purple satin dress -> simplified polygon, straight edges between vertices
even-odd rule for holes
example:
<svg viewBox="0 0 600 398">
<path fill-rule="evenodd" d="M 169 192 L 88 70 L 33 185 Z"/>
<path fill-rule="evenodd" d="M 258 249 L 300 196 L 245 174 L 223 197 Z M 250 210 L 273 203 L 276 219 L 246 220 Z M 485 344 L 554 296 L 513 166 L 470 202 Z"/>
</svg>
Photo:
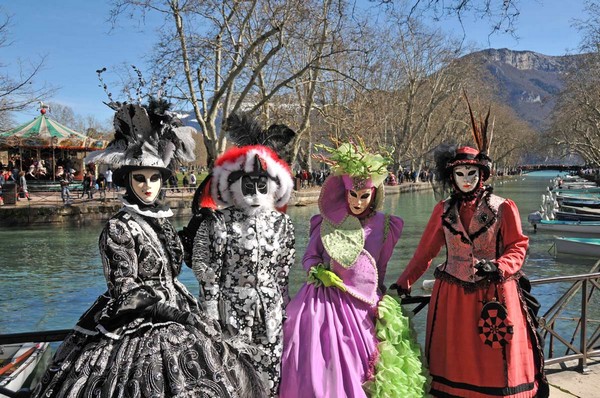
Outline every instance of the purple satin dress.
<svg viewBox="0 0 600 398">
<path fill-rule="evenodd" d="M 362 385 L 371 375 L 377 356 L 377 340 L 375 336 L 375 319 L 377 304 L 380 298 L 387 265 L 402 231 L 403 220 L 390 215 L 387 231 L 385 214 L 378 212 L 373 216 L 363 221 L 365 240 L 364 250 L 375 260 L 376 269 L 358 273 L 348 269 L 341 269 L 340 264 L 331 264 L 331 269 L 342 278 L 345 284 L 353 287 L 346 292 L 334 287 L 316 287 L 312 284 L 305 283 L 286 308 L 287 318 L 284 324 L 284 350 L 282 358 L 282 377 L 280 387 L 280 398 L 313 398 L 366 397 Z M 319 214 L 311 219 L 310 240 L 303 259 L 303 267 L 308 271 L 311 267 L 320 263 L 330 264 L 331 258 L 325 250 L 321 239 L 320 230 L 323 219 Z M 373 304 L 368 303 L 368 297 L 360 297 L 361 290 L 370 284 L 376 287 Z"/>
</svg>

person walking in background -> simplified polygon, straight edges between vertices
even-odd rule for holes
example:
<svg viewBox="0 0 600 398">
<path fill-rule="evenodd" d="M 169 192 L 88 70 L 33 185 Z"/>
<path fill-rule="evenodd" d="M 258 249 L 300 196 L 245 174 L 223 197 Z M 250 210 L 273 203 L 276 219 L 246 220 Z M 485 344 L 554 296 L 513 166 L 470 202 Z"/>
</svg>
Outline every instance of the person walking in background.
<svg viewBox="0 0 600 398">
<path fill-rule="evenodd" d="M 24 171 L 20 171 L 18 175 L 19 176 L 18 181 L 18 186 L 17 201 L 21 198 L 27 198 L 28 201 L 32 200 L 31 199 L 29 195 L 27 184 L 26 174 Z"/>
<path fill-rule="evenodd" d="M 469 105 L 473 132 L 478 149 L 466 146 L 458 147 L 447 145 L 439 147 L 435 154 L 438 175 L 445 187 L 451 187 L 451 195 L 436 205 L 413 257 L 392 288 L 397 289 L 399 295 L 409 294 L 413 285 L 425 272 L 442 247 L 446 246 L 446 261 L 437 267 L 428 311 L 425 352 L 432 379 L 431 395 L 438 397 L 548 397 L 548 387 L 544 372 L 543 348 L 536 333 L 534 320 L 528 310 L 519 281 L 524 277 L 521 270 L 528 247 L 528 237 L 523 234 L 519 212 L 513 201 L 493 194 L 491 187 L 483 185 L 491 174 L 491 160 L 487 154 L 491 132 L 487 131 L 489 115 L 477 124 Z"/>
<path fill-rule="evenodd" d="M 92 173 L 88 170 L 86 172 L 82 182 L 82 187 L 83 187 L 81 195 L 82 199 L 87 193 L 88 199 L 93 199 L 93 191 L 92 193 L 93 185 L 93 180 Z"/>
<path fill-rule="evenodd" d="M 310 238 L 302 262 L 308 279 L 286 308 L 287 318 L 284 324 L 284 347 L 282 359 L 281 398 L 352 398 L 382 397 L 422 398 L 426 392 L 426 376 L 420 360 L 420 348 L 409 336 L 408 319 L 402 315 L 400 306 L 392 297 L 384 295 L 385 289 L 384 281 L 388 262 L 401 235 L 403 219 L 380 212 L 384 202 L 384 181 L 388 173 L 386 167 L 391 160 L 368 152 L 363 146 L 347 143 L 334 150 L 329 148 L 330 158 L 319 158 L 331 166 L 333 173 L 324 183 L 319 198 L 319 214 L 312 217 L 310 224 Z"/>
<path fill-rule="evenodd" d="M 4 205 L 4 199 L 2 189 L 6 181 L 5 178 L 4 169 L 3 171 L 3 166 L 1 166 L 1 161 L 0 163 L 0 206 Z"/>
<path fill-rule="evenodd" d="M 188 192 L 189 190 L 189 178 L 187 172 L 184 172 L 182 179 L 183 189 L 184 192 Z"/>
<path fill-rule="evenodd" d="M 59 178 L 59 182 L 61 187 L 61 197 L 62 201 L 66 204 L 70 203 L 71 199 L 70 191 L 69 186 L 72 180 L 72 177 L 70 173 L 62 168 L 62 166 L 58 167 L 57 177 Z"/>
<path fill-rule="evenodd" d="M 196 176 L 193 170 L 190 173 L 189 178 L 189 182 L 190 192 L 194 192 L 196 190 L 197 180 Z"/>
<path fill-rule="evenodd" d="M 96 178 L 96 184 L 100 197 L 102 201 L 106 200 L 106 179 L 103 173 L 99 173 L 97 180 Z"/>
<path fill-rule="evenodd" d="M 113 191 L 114 188 L 113 183 L 113 172 L 111 168 L 109 167 L 104 174 L 105 175 L 106 183 L 106 188 L 109 192 Z"/>
</svg>

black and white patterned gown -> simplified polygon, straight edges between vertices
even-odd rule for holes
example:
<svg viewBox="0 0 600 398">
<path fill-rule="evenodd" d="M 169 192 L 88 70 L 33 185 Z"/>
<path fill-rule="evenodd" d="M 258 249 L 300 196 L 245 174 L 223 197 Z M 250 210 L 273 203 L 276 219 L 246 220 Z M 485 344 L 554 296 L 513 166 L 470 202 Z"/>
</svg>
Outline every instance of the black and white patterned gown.
<svg viewBox="0 0 600 398">
<path fill-rule="evenodd" d="M 168 219 L 152 216 L 134 206 L 129 206 L 111 218 L 101 234 L 99 244 L 108 289 L 80 319 L 74 329 L 57 351 L 51 364 L 34 392 L 34 397 L 254 397 L 266 395 L 259 378 L 249 362 L 245 362 L 228 344 L 223 342 L 217 325 L 202 314 L 196 299 L 176 277 L 180 272 L 183 248 L 175 230 Z"/>
<path fill-rule="evenodd" d="M 231 207 L 216 212 L 216 219 L 207 219 L 200 225 L 194 241 L 192 260 L 192 268 L 200 284 L 202 297 L 201 301 L 206 309 L 207 315 L 219 321 L 224 334 L 240 337 L 245 344 L 240 350 L 248 353 L 271 396 L 277 396 L 280 377 L 280 366 L 282 351 L 282 324 L 285 316 L 284 309 L 289 301 L 288 286 L 288 275 L 295 258 L 295 238 L 293 225 L 289 216 L 275 210 L 265 210 L 253 215 L 247 214 L 237 208 Z"/>
</svg>

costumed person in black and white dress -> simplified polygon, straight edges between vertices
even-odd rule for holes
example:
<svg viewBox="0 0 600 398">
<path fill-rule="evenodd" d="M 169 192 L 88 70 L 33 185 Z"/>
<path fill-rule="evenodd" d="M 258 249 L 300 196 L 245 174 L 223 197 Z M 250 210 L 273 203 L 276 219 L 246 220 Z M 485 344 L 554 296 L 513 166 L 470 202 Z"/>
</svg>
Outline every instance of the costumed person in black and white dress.
<svg viewBox="0 0 600 398">
<path fill-rule="evenodd" d="M 275 125 L 265 130 L 261 129 L 255 121 L 245 116 L 232 115 L 227 121 L 230 138 L 240 146 L 232 148 L 216 159 L 210 184 L 212 198 L 220 208 L 213 213 L 213 217 L 196 216 L 190 223 L 200 220 L 199 226 L 188 225 L 187 232 L 192 233 L 197 228 L 194 238 L 192 253 L 192 268 L 200 284 L 202 300 L 210 317 L 220 322 L 224 334 L 240 337 L 244 344 L 239 349 L 249 355 L 271 396 L 277 396 L 280 376 L 280 363 L 282 351 L 282 324 L 284 317 L 284 309 L 289 300 L 288 289 L 288 273 L 295 260 L 295 240 L 293 224 L 287 215 L 278 210 L 285 207 L 291 195 L 293 184 L 290 168 L 272 148 L 287 144 L 295 133 L 284 125 Z"/>
<path fill-rule="evenodd" d="M 99 245 L 108 289 L 84 314 L 59 349 L 34 393 L 34 397 L 257 397 L 266 395 L 261 382 L 250 364 L 222 339 L 218 326 L 201 312 L 198 301 L 177 278 L 181 270 L 183 248 L 176 231 L 168 219 L 173 213 L 169 208 L 155 202 L 164 182 L 171 174 L 169 167 L 172 161 L 193 161 L 194 143 L 190 128 L 181 126 L 167 111 L 168 107 L 164 102 L 151 100 L 148 109 L 134 104 L 112 105 L 116 112 L 114 120 L 115 138 L 105 150 L 92 153 L 85 161 L 115 165 L 114 181 L 125 189 L 122 209 L 108 221 L 100 236 Z"/>
</svg>

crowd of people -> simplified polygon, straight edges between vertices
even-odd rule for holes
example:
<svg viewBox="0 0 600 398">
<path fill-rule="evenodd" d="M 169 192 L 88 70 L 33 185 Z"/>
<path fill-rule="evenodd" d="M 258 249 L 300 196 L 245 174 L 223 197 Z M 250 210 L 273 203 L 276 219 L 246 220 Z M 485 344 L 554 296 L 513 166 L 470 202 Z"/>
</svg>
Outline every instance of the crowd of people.
<svg viewBox="0 0 600 398">
<path fill-rule="evenodd" d="M 472 125 L 477 147 L 441 145 L 435 153 L 435 169 L 404 169 L 391 174 L 389 159 L 368 149 L 359 139 L 328 150 L 322 170 L 292 172 L 283 155 L 297 133 L 281 123 L 264 128 L 248 115 L 231 114 L 225 124 L 232 146 L 217 158 L 210 174 L 199 183 L 195 173 L 180 166 L 195 159 L 191 129 L 182 125 L 163 102 L 150 100 L 149 104 L 113 103 L 115 138 L 104 150 L 92 152 L 85 158 L 80 199 L 121 189 L 122 208 L 110 218 L 100 234 L 99 247 L 107 289 L 86 310 L 55 353 L 32 397 L 198 397 L 297 398 L 470 397 L 547 398 L 549 393 L 544 371 L 543 344 L 536 332 L 536 320 L 524 297 L 531 297 L 522 268 L 529 242 L 522 231 L 518 209 L 512 200 L 494 195 L 487 182 L 493 161 L 488 157 L 487 122 Z M 434 208 L 414 254 L 394 284 L 386 286 L 387 269 L 405 227 L 403 218 L 384 212 L 385 186 L 413 182 L 433 182 L 433 174 L 448 194 Z M 293 298 L 289 293 L 289 275 L 296 258 L 296 231 L 286 209 L 293 190 L 320 186 L 318 213 L 311 218 L 307 246 L 301 260 L 306 280 Z M 399 303 L 444 247 L 447 259 L 436 267 L 423 348 L 418 343 L 410 322 Z M 192 218 L 179 232 L 169 221 L 172 211 L 162 200 L 166 187 L 176 191 L 193 192 Z M 1 165 L 0 186 L 11 178 L 28 200 L 28 173 L 12 165 Z M 64 203 L 72 201 L 73 167 L 64 163 L 57 165 L 54 177 L 59 182 Z M 184 264 L 192 270 L 200 288 L 196 298 L 178 278 Z"/>
</svg>

